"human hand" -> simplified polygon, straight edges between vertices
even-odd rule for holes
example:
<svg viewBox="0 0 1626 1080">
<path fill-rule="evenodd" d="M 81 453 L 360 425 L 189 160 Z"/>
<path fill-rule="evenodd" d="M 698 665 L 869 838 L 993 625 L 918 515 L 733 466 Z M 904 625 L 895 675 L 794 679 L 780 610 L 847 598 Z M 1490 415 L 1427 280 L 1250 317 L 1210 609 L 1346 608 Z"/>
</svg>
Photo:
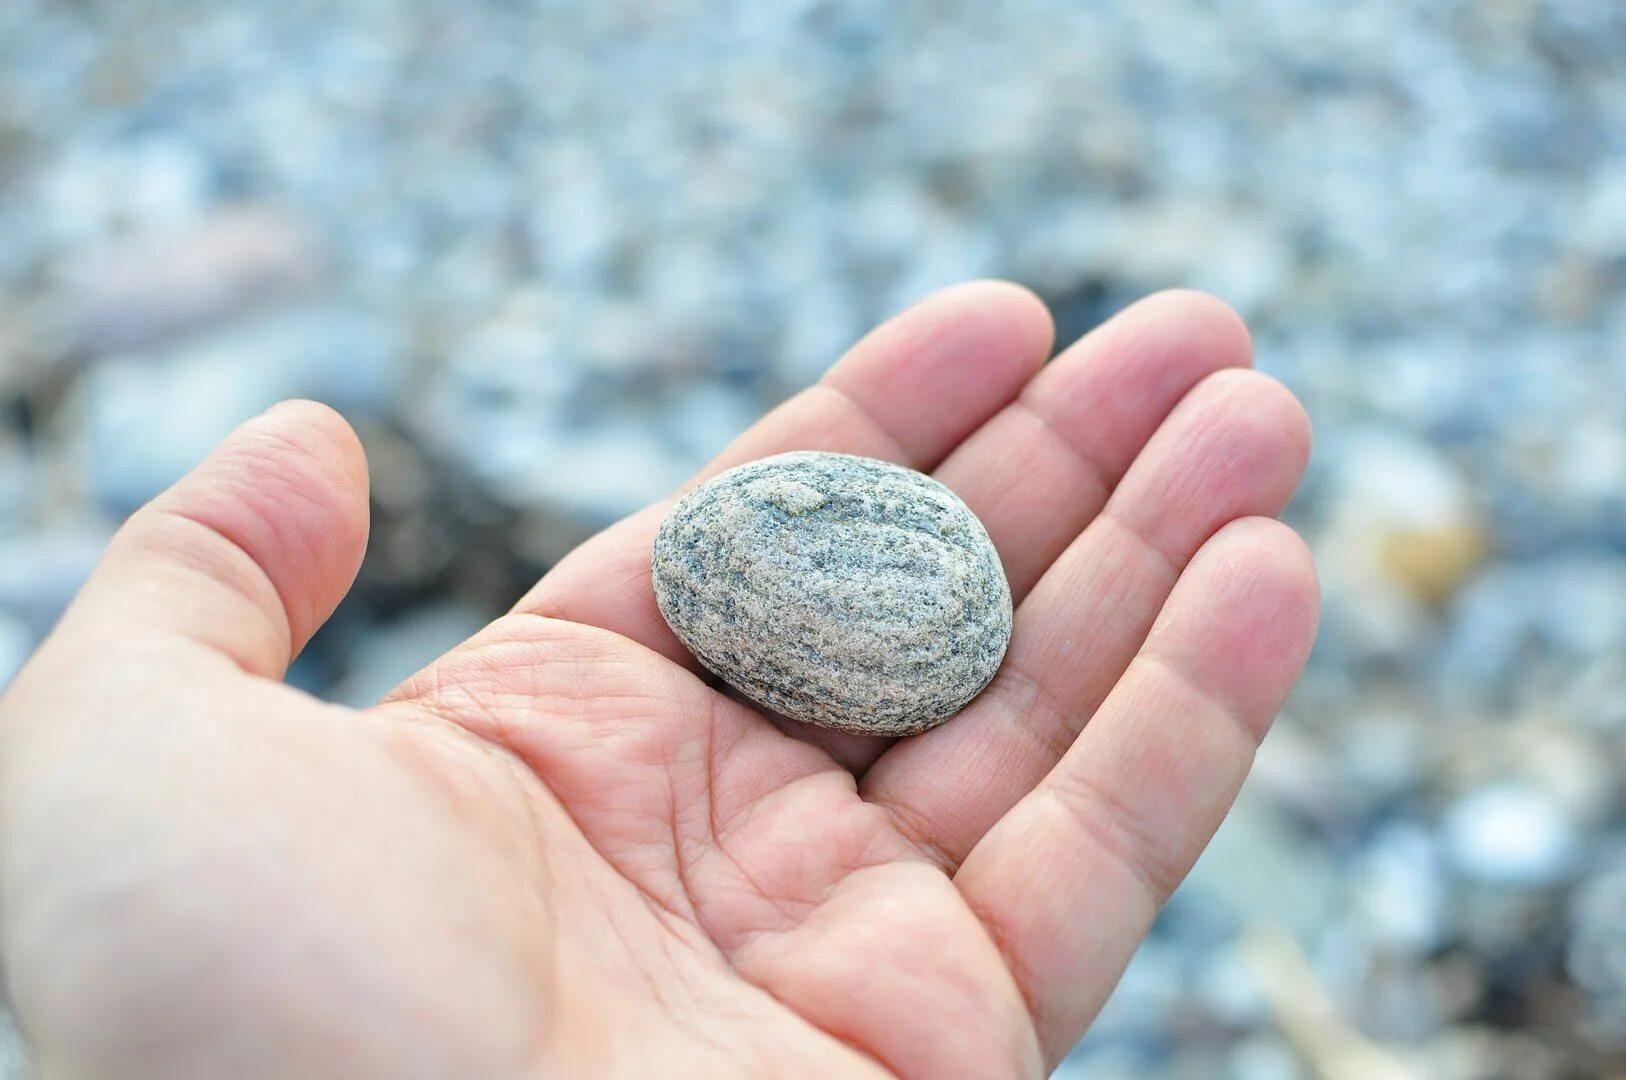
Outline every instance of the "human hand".
<svg viewBox="0 0 1626 1080">
<path fill-rule="evenodd" d="M 1086 1028 L 1155 915 L 1220 821 L 1309 647 L 1318 607 L 1313 569 L 1300 540 L 1274 521 L 1304 469 L 1309 435 L 1302 409 L 1278 383 L 1248 371 L 1249 339 L 1234 314 L 1199 294 L 1163 293 L 1124 312 L 1040 371 L 1053 331 L 1040 303 L 1021 289 L 985 282 L 944 291 L 874 331 L 823 379 L 743 434 L 704 474 L 785 449 L 828 449 L 892 459 L 932 472 L 975 509 L 1001 552 L 1018 607 L 1011 650 L 993 684 L 946 726 L 896 742 L 819 732 L 764 717 L 712 688 L 660 618 L 650 589 L 649 548 L 666 503 L 616 524 L 562 561 L 514 609 L 371 708 L 347 711 L 280 684 L 286 665 L 345 593 L 361 559 L 367 527 L 365 462 L 352 432 L 322 406 L 287 404 L 246 424 L 197 470 L 130 520 L 54 633 L 0 702 L 0 932 L 12 1001 L 42 1077 L 50 1077 L 1034 1076 L 1050 1068 Z"/>
</svg>

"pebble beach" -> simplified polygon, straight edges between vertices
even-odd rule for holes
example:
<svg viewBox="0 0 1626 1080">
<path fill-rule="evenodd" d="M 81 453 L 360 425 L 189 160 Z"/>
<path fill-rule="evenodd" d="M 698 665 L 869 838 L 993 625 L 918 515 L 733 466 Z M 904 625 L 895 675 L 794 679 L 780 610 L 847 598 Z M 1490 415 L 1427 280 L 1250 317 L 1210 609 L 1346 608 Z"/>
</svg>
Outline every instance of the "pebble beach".
<svg viewBox="0 0 1626 1080">
<path fill-rule="evenodd" d="M 583 537 L 667 493 L 752 420 L 816 376 L 873 323 L 941 286 L 976 277 L 1010 277 L 1041 293 L 1069 341 L 1138 296 L 1173 285 L 1213 291 L 1253 327 L 1259 367 L 1287 383 L 1312 415 L 1317 441 L 1307 482 L 1286 516 L 1315 550 L 1326 595 L 1320 642 L 1229 821 L 1163 915 L 1097 1024 L 1055 1074 L 1068 1079 L 1541 1080 L 1626 1074 L 1626 98 L 1626 8 L 1610 0 L 1404 0 L 1329 6 L 1295 0 L 912 3 L 310 3 L 7 0 L 0 16 L 0 686 L 46 633 L 121 519 L 176 478 L 234 425 L 288 396 L 316 397 L 341 409 L 363 435 L 373 472 L 374 538 L 356 590 L 295 666 L 292 681 L 326 697 L 362 705 L 498 613 Z M 0 1080 L 29 1075 L 7 1022 L 0 1025 Z"/>
</svg>

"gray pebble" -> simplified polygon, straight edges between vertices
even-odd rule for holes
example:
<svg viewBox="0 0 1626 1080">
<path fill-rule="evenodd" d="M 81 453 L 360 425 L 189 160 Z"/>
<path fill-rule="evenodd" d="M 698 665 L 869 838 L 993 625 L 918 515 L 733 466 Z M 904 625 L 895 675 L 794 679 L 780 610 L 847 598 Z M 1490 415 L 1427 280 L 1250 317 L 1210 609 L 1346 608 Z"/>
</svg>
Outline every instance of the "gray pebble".
<svg viewBox="0 0 1626 1080">
<path fill-rule="evenodd" d="M 907 735 L 928 729 L 951 717 L 990 682 L 1004 656 L 1012 630 L 1012 597 L 997 553 L 982 524 L 955 494 L 922 473 L 881 461 L 842 454 L 795 451 L 747 464 L 721 474 L 684 496 L 665 519 L 654 543 L 653 578 L 658 607 L 674 632 L 705 666 L 761 706 L 822 727 L 878 735 Z"/>
</svg>

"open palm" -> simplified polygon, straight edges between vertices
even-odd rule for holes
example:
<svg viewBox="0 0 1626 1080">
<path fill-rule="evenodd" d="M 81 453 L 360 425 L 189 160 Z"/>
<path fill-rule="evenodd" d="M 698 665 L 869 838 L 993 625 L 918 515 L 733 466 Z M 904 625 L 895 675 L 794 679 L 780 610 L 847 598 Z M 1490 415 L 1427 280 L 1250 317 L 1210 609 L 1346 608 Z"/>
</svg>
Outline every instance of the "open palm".
<svg viewBox="0 0 1626 1080">
<path fill-rule="evenodd" d="M 1223 306 L 1198 294 L 1165 293 L 1129 309 L 1041 369 L 1052 331 L 1042 305 L 1015 287 L 984 282 L 943 292 L 874 331 L 823 379 L 745 434 L 702 474 L 785 449 L 831 449 L 890 459 L 932 472 L 979 513 L 1001 553 L 1018 607 L 1011 652 L 990 688 L 946 726 L 900 741 L 831 735 L 760 714 L 715 689 L 659 618 L 649 583 L 649 547 L 665 506 L 654 506 L 585 543 L 505 616 L 365 711 L 327 706 L 279 683 L 287 663 L 349 587 L 366 538 L 365 466 L 350 429 L 320 406 L 288 404 L 244 426 L 208 462 L 128 523 L 84 592 L 0 707 L 0 922 L 10 995 L 43 1076 L 395 1077 L 880 1075 L 993 1077 L 1042 1075 L 1086 1028 L 1155 914 L 1222 818 L 1313 637 L 1317 590 L 1303 545 L 1272 520 L 1300 478 L 1309 438 L 1301 409 L 1281 386 L 1248 370 L 1247 333 Z"/>
</svg>

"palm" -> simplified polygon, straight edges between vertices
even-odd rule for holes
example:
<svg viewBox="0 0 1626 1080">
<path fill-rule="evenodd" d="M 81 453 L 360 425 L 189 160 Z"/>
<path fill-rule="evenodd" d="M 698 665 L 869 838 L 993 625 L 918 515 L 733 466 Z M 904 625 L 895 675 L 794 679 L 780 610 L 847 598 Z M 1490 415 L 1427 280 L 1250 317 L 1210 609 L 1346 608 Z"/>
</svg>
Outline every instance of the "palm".
<svg viewBox="0 0 1626 1080">
<path fill-rule="evenodd" d="M 447 664 L 453 671 L 410 682 L 397 697 L 437 722 L 450 719 L 515 764 L 515 795 L 528 803 L 538 848 L 567 861 L 571 872 L 554 876 L 553 904 L 576 909 L 555 918 L 593 934 L 595 954 L 619 957 L 603 998 L 637 1014 L 638 1038 L 619 1053 L 668 1060 L 676 1043 L 706 1052 L 727 1048 L 696 1075 L 763 1075 L 771 1064 L 814 1075 L 839 1075 L 838 1064 L 874 1070 L 876 1061 L 908 1075 L 1017 1075 L 1036 1071 L 1041 1057 L 1031 1022 L 1001 958 L 948 875 L 901 832 L 884 808 L 861 797 L 852 774 L 823 750 L 786 735 L 758 714 L 714 691 L 674 664 L 608 632 L 518 616 L 493 628 Z M 513 672 L 543 672 L 554 666 L 605 673 L 568 686 L 545 676 L 516 686 Z M 505 705 L 490 708 L 494 685 L 504 686 Z M 512 884 L 519 891 L 536 885 L 521 874 Z M 440 753 L 459 746 L 432 735 Z"/>
<path fill-rule="evenodd" d="M 894 1073 L 906 1075 L 1032 1075 L 1063 1053 L 1105 998 L 1137 940 L 1218 821 L 1307 648 L 1314 621 L 1314 581 L 1298 541 L 1269 522 L 1294 487 L 1306 452 L 1302 413 L 1277 385 L 1245 371 L 1246 339 L 1212 302 L 1176 294 L 1133 308 L 1033 378 L 1048 332 L 1031 299 L 1003 286 L 971 286 L 927 302 L 867 338 L 826 379 L 745 434 L 711 469 L 789 448 L 842 449 L 934 469 L 989 525 L 1019 603 L 1013 649 L 991 688 L 945 727 L 895 743 L 809 731 L 759 714 L 713 689 L 658 617 L 648 581 L 648 545 L 664 508 L 652 507 L 582 546 L 503 618 L 368 710 L 349 717 L 239 669 L 273 676 L 342 592 L 358 541 L 332 537 L 309 490 L 345 487 L 319 453 L 294 466 L 301 526 L 260 508 L 236 518 L 194 478 L 167 496 L 175 515 L 227 540 L 264 573 L 248 586 L 212 569 L 273 631 L 223 641 L 222 619 L 154 603 L 106 570 L 6 703 L 102 717 L 8 745 L 5 797 L 50 840 L 7 845 L 3 903 L 13 993 L 37 1046 L 62 1045 L 90 1026 L 114 1054 L 116 1022 L 82 1016 L 60 985 L 113 968 L 143 1001 L 156 993 L 141 948 L 191 955 L 210 979 L 156 990 L 216 1017 L 188 1060 L 266 1063 L 276 1054 L 226 1058 L 233 1036 L 266 1040 L 304 1075 L 595 1075 L 657 1066 L 663 1075 Z M 66 960 L 42 961 L 75 920 L 25 887 L 79 844 L 92 862 L 108 837 L 35 810 L 54 762 L 82 761 L 122 732 L 152 780 L 107 783 L 132 831 L 163 847 L 221 820 L 264 824 L 270 847 L 181 863 L 189 872 L 124 883 L 140 927 L 101 924 Z M 165 701 L 166 724 L 107 722 L 128 708 L 59 689 L 83 661 L 72 631 L 129 606 L 215 663 Z M 231 761 L 177 797 L 162 764 L 193 760 L 204 744 Z M 245 879 L 286 906 L 242 903 Z M 167 914 L 173 896 L 186 895 L 185 920 Z M 92 1072 L 85 1049 L 62 1070 Z M 289 536 L 317 537 L 289 555 Z"/>
</svg>

